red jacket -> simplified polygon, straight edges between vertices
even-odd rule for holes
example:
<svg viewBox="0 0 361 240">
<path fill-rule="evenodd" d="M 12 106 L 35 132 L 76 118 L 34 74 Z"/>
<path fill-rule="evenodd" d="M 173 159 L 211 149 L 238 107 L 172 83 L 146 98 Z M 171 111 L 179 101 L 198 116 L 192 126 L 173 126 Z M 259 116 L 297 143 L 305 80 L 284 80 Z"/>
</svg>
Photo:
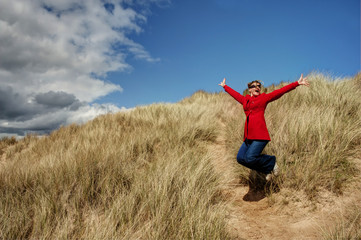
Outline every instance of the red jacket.
<svg viewBox="0 0 361 240">
<path fill-rule="evenodd" d="M 244 131 L 244 142 L 246 139 L 261 140 L 271 140 L 268 131 L 265 120 L 264 114 L 267 104 L 279 98 L 284 94 L 294 89 L 299 85 L 297 81 L 292 83 L 274 91 L 270 93 L 263 93 L 257 96 L 252 96 L 248 95 L 244 96 L 234 90 L 226 85 L 224 87 L 225 91 L 230 94 L 233 98 L 243 105 L 244 111 L 246 115 L 246 119 Z"/>
</svg>

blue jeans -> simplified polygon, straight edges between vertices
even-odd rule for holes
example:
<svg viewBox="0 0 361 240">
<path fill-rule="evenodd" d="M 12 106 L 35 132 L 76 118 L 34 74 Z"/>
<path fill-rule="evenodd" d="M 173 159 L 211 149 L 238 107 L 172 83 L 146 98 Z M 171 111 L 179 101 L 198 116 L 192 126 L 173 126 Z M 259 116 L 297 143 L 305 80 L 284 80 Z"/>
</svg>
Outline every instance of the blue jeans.
<svg viewBox="0 0 361 240">
<path fill-rule="evenodd" d="M 237 156 L 237 162 L 242 165 L 251 169 L 267 174 L 271 172 L 275 166 L 276 158 L 275 156 L 266 155 L 261 153 L 269 141 L 265 140 L 249 140 L 247 138 L 240 148 L 238 153 Z"/>
</svg>

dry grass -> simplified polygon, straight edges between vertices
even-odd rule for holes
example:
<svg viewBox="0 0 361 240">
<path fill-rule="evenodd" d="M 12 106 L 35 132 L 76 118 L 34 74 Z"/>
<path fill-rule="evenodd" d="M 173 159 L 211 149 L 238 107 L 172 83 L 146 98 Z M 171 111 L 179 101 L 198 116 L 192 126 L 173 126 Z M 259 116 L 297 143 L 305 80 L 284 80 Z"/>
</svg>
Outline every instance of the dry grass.
<svg viewBox="0 0 361 240">
<path fill-rule="evenodd" d="M 220 193 L 229 182 L 249 183 L 249 171 L 236 163 L 235 157 L 242 140 L 244 115 L 238 104 L 225 93 L 213 94 L 198 92 L 176 104 L 156 104 L 137 108 L 130 112 L 104 115 L 82 126 L 73 125 L 62 128 L 45 137 L 29 136 L 4 148 L 0 168 L 0 239 L 74 238 L 95 239 L 230 239 L 226 226 L 228 200 Z M 281 168 L 282 175 L 274 181 L 280 187 L 286 187 L 306 192 L 312 200 L 320 188 L 340 194 L 356 173 L 356 167 L 349 159 L 360 155 L 361 135 L 360 89 L 361 77 L 332 81 L 324 75 L 314 74 L 309 78 L 313 85 L 308 89 L 300 87 L 268 106 L 266 117 L 272 140 L 266 151 L 276 156 Z M 222 135 L 226 140 L 226 152 L 225 161 L 229 161 L 229 172 L 220 173 L 213 164 L 210 148 L 218 144 L 217 139 Z"/>
<path fill-rule="evenodd" d="M 360 203 L 352 205 L 340 210 L 339 217 L 333 226 L 325 227 L 322 229 L 323 233 L 323 238 L 326 240 L 332 239 L 333 240 L 361 240 L 361 218 Z"/>
<path fill-rule="evenodd" d="M 228 235 L 225 229 L 225 207 L 219 191 L 220 179 L 215 173 L 206 146 L 215 142 L 218 130 L 214 120 L 223 104 L 217 102 L 218 96 L 200 92 L 195 104 L 190 99 L 178 104 L 161 104 L 138 108 L 128 113 L 109 114 L 98 118 L 82 126 L 71 125 L 54 132 L 48 137 L 39 138 L 28 136 L 6 150 L 0 171 L 0 239 L 46 238 L 123 239 L 226 239 Z"/>
<path fill-rule="evenodd" d="M 0 140 L 0 155 L 2 155 L 8 147 L 13 145 L 17 143 L 17 141 L 15 137 L 5 137 Z"/>
</svg>

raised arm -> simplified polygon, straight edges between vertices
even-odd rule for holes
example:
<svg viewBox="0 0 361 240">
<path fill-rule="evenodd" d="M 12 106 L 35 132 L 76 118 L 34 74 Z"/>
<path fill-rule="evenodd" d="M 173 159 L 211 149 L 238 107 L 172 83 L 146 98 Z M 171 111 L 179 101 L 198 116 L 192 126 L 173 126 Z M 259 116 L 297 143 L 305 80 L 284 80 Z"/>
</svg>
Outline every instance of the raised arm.
<svg viewBox="0 0 361 240">
<path fill-rule="evenodd" d="M 228 86 L 227 86 L 225 82 L 226 80 L 226 78 L 224 78 L 222 82 L 219 84 L 218 85 L 222 86 L 226 92 L 230 94 L 233 98 L 243 105 L 244 101 L 245 101 L 245 97 Z"/>
<path fill-rule="evenodd" d="M 267 102 L 270 102 L 276 100 L 286 93 L 296 88 L 297 86 L 302 85 L 309 86 L 309 81 L 308 83 L 307 78 L 303 78 L 303 74 L 301 74 L 301 76 L 298 81 L 294 82 L 272 92 L 268 94 L 266 94 L 267 98 Z"/>
</svg>

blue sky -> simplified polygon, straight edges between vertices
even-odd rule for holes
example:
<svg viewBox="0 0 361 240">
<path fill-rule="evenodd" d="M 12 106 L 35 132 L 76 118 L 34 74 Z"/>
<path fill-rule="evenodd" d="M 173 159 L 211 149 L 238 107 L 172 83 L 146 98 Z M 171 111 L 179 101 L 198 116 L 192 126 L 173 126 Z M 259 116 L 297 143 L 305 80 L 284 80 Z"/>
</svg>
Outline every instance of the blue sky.
<svg viewBox="0 0 361 240">
<path fill-rule="evenodd" d="M 287 1 L 283 0 L 267 1 L 233 0 L 183 0 L 181 1 L 172 1 L 168 7 L 161 8 L 154 6 L 146 24 L 143 25 L 143 32 L 130 37 L 142 45 L 154 57 L 161 61 L 151 63 L 129 58 L 128 61 L 132 67 L 132 71 L 109 73 L 108 80 L 121 85 L 124 90 L 120 93 L 116 92 L 101 98 L 98 102 L 112 102 L 127 108 L 157 102 L 176 102 L 200 89 L 216 93 L 222 89 L 217 85 L 225 76 L 229 85 L 240 91 L 244 90 L 247 82 L 260 78 L 266 85 L 277 84 L 281 81 L 296 81 L 301 73 L 307 74 L 313 71 L 319 71 L 338 76 L 353 76 L 360 70 L 360 4 L 358 0 L 337 0 L 323 1 L 319 0 Z"/>
<path fill-rule="evenodd" d="M 223 91 L 219 84 L 226 76 L 228 85 L 239 91 L 243 91 L 250 80 L 261 79 L 267 86 L 285 81 L 296 81 L 302 72 L 306 75 L 313 71 L 318 71 L 338 77 L 353 76 L 360 71 L 360 0 L 304 0 L 300 1 L 272 0 L 88 0 L 84 1 L 74 0 L 0 0 L 0 137 L 12 135 L 23 136 L 29 133 L 46 134 L 63 125 L 75 123 L 82 124 L 102 114 L 127 110 L 136 106 L 162 102 L 173 103 L 188 97 L 198 90 L 213 92 Z"/>
</svg>

